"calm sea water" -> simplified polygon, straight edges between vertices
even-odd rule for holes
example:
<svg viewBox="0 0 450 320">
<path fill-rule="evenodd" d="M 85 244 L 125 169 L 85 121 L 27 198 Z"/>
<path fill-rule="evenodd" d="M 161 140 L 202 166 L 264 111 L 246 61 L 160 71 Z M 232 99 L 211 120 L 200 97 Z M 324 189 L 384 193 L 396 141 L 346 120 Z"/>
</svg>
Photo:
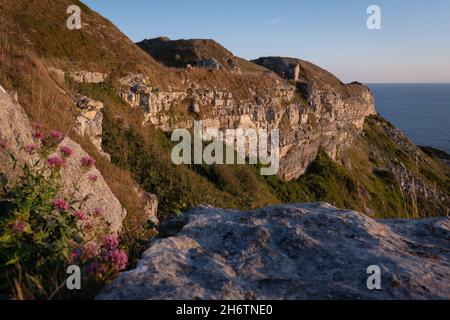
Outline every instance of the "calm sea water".
<svg viewBox="0 0 450 320">
<path fill-rule="evenodd" d="M 394 124 L 414 142 L 418 145 L 435 147 L 450 153 L 450 84 L 368 84 L 375 97 L 377 110 L 382 116 Z"/>
</svg>

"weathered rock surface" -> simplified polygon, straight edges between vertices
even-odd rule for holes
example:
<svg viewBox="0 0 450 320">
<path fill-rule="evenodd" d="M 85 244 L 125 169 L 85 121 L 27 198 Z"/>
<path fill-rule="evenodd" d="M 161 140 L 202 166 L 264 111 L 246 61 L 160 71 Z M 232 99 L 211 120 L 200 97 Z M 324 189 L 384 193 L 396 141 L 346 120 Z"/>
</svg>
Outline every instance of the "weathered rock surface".
<svg viewBox="0 0 450 320">
<path fill-rule="evenodd" d="M 76 122 L 75 130 L 81 137 L 88 136 L 95 147 L 96 147 L 100 154 L 110 160 L 110 155 L 104 152 L 102 148 L 103 117 L 103 113 L 100 111 L 104 108 L 104 104 L 100 101 L 94 100 L 84 96 L 80 96 L 76 101 L 77 107 L 80 111 L 80 115 L 77 117 Z"/>
<path fill-rule="evenodd" d="M 214 58 L 205 58 L 207 59 L 203 59 L 198 62 L 198 66 L 204 68 L 211 70 L 218 70 L 222 68 L 222 65 Z"/>
<path fill-rule="evenodd" d="M 280 151 L 281 159 L 279 176 L 286 180 L 294 179 L 303 174 L 310 163 L 316 158 L 319 148 L 323 148 L 336 161 L 352 144 L 353 140 L 362 130 L 366 117 L 375 113 L 374 99 L 369 89 L 361 84 L 346 85 L 327 72 L 307 62 L 299 61 L 304 78 L 295 86 L 281 79 L 276 81 L 270 93 L 257 92 L 259 88 L 248 86 L 248 98 L 237 98 L 234 93 L 217 87 L 211 88 L 202 87 L 191 81 L 187 91 L 159 91 L 150 86 L 142 75 L 133 75 L 120 79 L 121 87 L 120 96 L 132 106 L 143 108 L 145 115 L 144 122 L 148 122 L 166 131 L 183 128 L 192 128 L 195 118 L 201 119 L 206 127 L 225 129 L 247 129 L 264 130 L 280 129 Z M 172 109 L 181 105 L 185 105 L 186 114 L 180 115 Z M 189 116 L 187 112 L 196 112 L 196 117 Z M 299 98 L 299 89 L 303 98 Z"/>
<path fill-rule="evenodd" d="M 273 71 L 287 79 L 296 81 L 300 79 L 301 73 L 301 68 L 300 64 L 297 59 L 277 57 L 265 57 L 252 61 L 255 63 L 265 67 Z"/>
<path fill-rule="evenodd" d="M 98 208 L 100 208 L 104 217 L 109 225 L 111 233 L 118 234 L 122 229 L 122 223 L 126 215 L 126 210 L 122 207 L 120 202 L 112 192 L 98 169 L 94 167 L 87 169 L 80 165 L 82 158 L 90 156 L 81 148 L 81 146 L 69 138 L 65 138 L 60 145 L 63 146 L 68 146 L 74 151 L 72 156 L 66 160 L 66 165 L 62 168 L 61 175 L 62 188 L 65 194 L 71 194 L 76 199 L 85 199 L 81 208 L 85 212 L 91 212 Z M 95 176 L 95 180 L 90 178 Z"/>
<path fill-rule="evenodd" d="M 71 78 L 75 81 L 81 83 L 93 83 L 93 84 L 105 82 L 108 77 L 108 74 L 99 72 L 80 71 L 76 71 L 70 73 Z"/>
<path fill-rule="evenodd" d="M 30 122 L 24 111 L 17 103 L 13 97 L 0 85 L 0 143 L 3 143 L 5 149 L 15 155 L 19 163 L 16 167 L 20 168 L 25 162 L 29 163 L 37 159 L 36 157 L 30 157 L 23 148 L 28 145 L 33 144 L 33 141 Z M 14 176 L 18 175 L 18 172 L 13 172 L 8 164 L 11 162 L 8 154 L 0 149 L 0 170 L 5 173 Z"/>
<path fill-rule="evenodd" d="M 110 228 L 113 233 L 118 233 L 122 227 L 122 222 L 126 214 L 119 201 L 112 192 L 97 168 L 83 169 L 80 163 L 81 159 L 89 155 L 82 149 L 80 145 L 69 138 L 65 138 L 60 144 L 60 146 L 68 146 L 74 151 L 72 156 L 66 160 L 66 163 L 62 170 L 62 182 L 65 195 L 71 195 L 80 200 L 85 199 L 82 208 L 86 212 L 101 208 L 104 214 L 106 221 L 110 223 Z M 13 170 L 8 156 L 5 152 L 0 152 L 0 171 L 6 173 L 11 178 L 20 174 L 19 169 L 23 163 L 31 163 L 38 159 L 37 155 L 31 156 L 24 151 L 24 147 L 35 144 L 32 135 L 32 129 L 28 118 L 22 107 L 12 99 L 10 95 L 0 86 L 0 141 L 5 141 L 7 149 L 17 158 L 19 165 Z M 95 181 L 90 181 L 89 177 L 96 177 Z"/>
<path fill-rule="evenodd" d="M 327 204 L 309 204 L 274 206 L 252 212 L 240 212 L 201 207 L 192 210 L 181 217 L 163 224 L 163 229 L 180 230 L 174 237 L 155 240 L 152 245 L 144 254 L 136 269 L 123 274 L 99 295 L 97 299 L 450 299 L 450 217 L 428 220 L 405 220 L 377 221 L 356 212 L 339 210 Z M 381 268 L 381 290 L 370 291 L 367 287 L 367 268 L 375 264 Z"/>
</svg>

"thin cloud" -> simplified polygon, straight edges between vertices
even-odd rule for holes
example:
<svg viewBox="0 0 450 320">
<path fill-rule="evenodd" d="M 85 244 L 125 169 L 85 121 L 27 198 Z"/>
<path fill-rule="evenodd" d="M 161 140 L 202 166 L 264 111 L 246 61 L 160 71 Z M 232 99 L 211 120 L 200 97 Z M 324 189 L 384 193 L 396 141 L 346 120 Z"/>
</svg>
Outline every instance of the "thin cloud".
<svg viewBox="0 0 450 320">
<path fill-rule="evenodd" d="M 274 25 L 282 22 L 286 20 L 285 18 L 278 18 L 276 19 L 271 20 L 265 23 L 268 25 Z"/>
</svg>

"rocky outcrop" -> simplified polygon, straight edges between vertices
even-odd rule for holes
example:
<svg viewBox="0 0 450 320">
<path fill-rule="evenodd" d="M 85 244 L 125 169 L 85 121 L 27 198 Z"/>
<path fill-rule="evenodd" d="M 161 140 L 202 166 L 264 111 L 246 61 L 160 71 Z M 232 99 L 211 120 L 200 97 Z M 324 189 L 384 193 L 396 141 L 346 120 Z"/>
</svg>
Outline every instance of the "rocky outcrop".
<svg viewBox="0 0 450 320">
<path fill-rule="evenodd" d="M 101 83 L 107 80 L 108 78 L 108 74 L 99 72 L 80 71 L 76 71 L 70 73 L 71 78 L 75 81 L 81 83 L 89 83 L 94 84 Z"/>
<path fill-rule="evenodd" d="M 251 212 L 240 212 L 204 207 L 193 209 L 181 217 L 165 223 L 160 232 L 172 233 L 172 237 L 156 240 L 144 254 L 136 269 L 123 274 L 99 295 L 97 299 L 306 299 L 450 299 L 450 293 L 450 228 L 450 218 L 423 220 L 403 220 L 377 221 L 356 212 L 339 210 L 326 204 L 312 204 L 305 204 L 274 206 Z M 381 290 L 368 290 L 368 267 L 380 267 Z"/>
<path fill-rule="evenodd" d="M 94 100 L 84 96 L 80 96 L 77 100 L 77 107 L 80 111 L 80 115 L 77 117 L 75 129 L 76 133 L 83 137 L 88 136 L 92 143 L 97 149 L 101 155 L 110 160 L 110 156 L 102 150 L 102 135 L 103 129 L 102 125 L 103 121 L 103 113 L 100 111 L 104 108 L 104 104 L 100 101 Z"/>
<path fill-rule="evenodd" d="M 67 158 L 61 174 L 64 194 L 73 196 L 75 199 L 85 200 L 80 208 L 86 212 L 92 212 L 97 208 L 101 208 L 106 221 L 110 226 L 111 233 L 119 233 L 122 227 L 122 222 L 126 214 L 119 201 L 112 192 L 98 169 L 94 167 L 84 168 L 80 165 L 82 158 L 89 156 L 79 144 L 67 137 L 57 147 L 65 146 L 70 147 L 73 151 L 72 157 Z M 11 178 L 21 173 L 18 171 L 22 163 L 31 163 L 39 159 L 38 155 L 30 155 L 25 151 L 25 147 L 37 143 L 33 140 L 32 133 L 32 129 L 28 118 L 23 108 L 12 100 L 10 95 L 0 86 L 0 141 L 4 141 L 9 152 L 13 154 L 20 164 L 13 169 L 10 165 L 9 157 L 4 152 L 0 152 L 0 171 L 6 173 Z M 45 162 L 44 158 L 41 162 Z"/>
<path fill-rule="evenodd" d="M 218 70 L 222 68 L 222 65 L 214 58 L 207 58 L 199 61 L 197 65 L 198 67 L 205 68 L 211 70 Z"/>
<path fill-rule="evenodd" d="M 66 164 L 61 171 L 62 188 L 65 194 L 69 194 L 75 199 L 84 199 L 80 209 L 85 212 L 92 212 L 99 208 L 107 222 L 110 230 L 112 234 L 118 234 L 122 229 L 122 223 L 127 213 L 119 201 L 109 188 L 100 171 L 95 166 L 88 169 L 84 168 L 80 165 L 81 159 L 89 156 L 81 147 L 80 145 L 69 138 L 65 138 L 60 145 L 70 147 L 73 151 L 73 155 L 66 160 Z"/>
<path fill-rule="evenodd" d="M 143 222 L 144 221 L 151 224 L 157 227 L 160 223 L 158 216 L 158 200 L 157 195 L 146 192 L 139 187 L 137 187 L 135 191 L 139 196 L 139 200 L 142 205 L 142 213 L 144 216 Z"/>
<path fill-rule="evenodd" d="M 36 156 L 30 156 L 24 149 L 25 146 L 31 145 L 34 143 L 31 130 L 31 126 L 27 116 L 14 97 L 11 95 L 0 85 L 0 167 L 0 171 L 6 174 L 10 177 L 14 177 L 21 173 L 17 170 L 25 163 L 31 163 L 38 159 Z M 14 171 L 10 165 L 10 158 L 7 152 L 2 151 L 7 151 L 15 155 L 18 162 Z"/>
<path fill-rule="evenodd" d="M 308 166 L 316 157 L 318 151 L 321 147 L 336 161 L 351 145 L 353 140 L 362 130 L 366 117 L 375 113 L 374 99 L 369 89 L 359 84 L 345 85 L 329 73 L 305 62 L 301 62 L 305 77 L 295 86 L 283 80 L 275 80 L 271 92 L 260 92 L 256 86 L 248 85 L 245 97 L 237 98 L 233 92 L 216 86 L 209 88 L 202 87 L 193 81 L 189 81 L 187 91 L 160 91 L 151 87 L 142 75 L 132 75 L 119 80 L 122 86 L 120 95 L 132 106 L 143 108 L 145 115 L 144 122 L 148 122 L 166 131 L 183 128 L 191 128 L 196 117 L 203 120 L 205 126 L 222 129 L 249 128 L 257 130 L 262 129 L 270 130 L 276 128 L 280 129 L 281 139 L 281 156 L 279 176 L 286 180 L 294 179 L 303 174 Z M 185 105 L 185 114 L 176 113 L 173 106 Z M 189 112 L 196 113 L 195 117 L 188 114 Z"/>
<path fill-rule="evenodd" d="M 283 78 L 290 80 L 299 81 L 301 74 L 301 67 L 299 62 L 297 59 L 276 57 L 264 57 L 251 61 L 273 71 L 279 75 Z"/>
</svg>

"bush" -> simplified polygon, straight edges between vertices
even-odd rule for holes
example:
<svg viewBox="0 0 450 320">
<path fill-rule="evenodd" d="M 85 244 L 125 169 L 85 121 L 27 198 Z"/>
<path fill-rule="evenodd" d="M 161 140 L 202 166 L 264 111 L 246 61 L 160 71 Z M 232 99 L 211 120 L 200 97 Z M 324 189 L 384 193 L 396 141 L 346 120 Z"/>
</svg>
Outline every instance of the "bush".
<svg viewBox="0 0 450 320">
<path fill-rule="evenodd" d="M 117 237 L 109 235 L 108 225 L 102 216 L 102 209 L 98 208 L 88 212 L 81 211 L 83 200 L 74 199 L 63 190 L 60 181 L 60 169 L 65 165 L 66 159 L 72 155 L 72 149 L 63 146 L 55 154 L 55 148 L 64 136 L 55 130 L 46 136 L 38 129 L 33 133 L 38 144 L 22 148 L 29 154 L 40 153 L 39 159 L 46 157 L 47 161 L 37 160 L 30 164 L 24 163 L 20 176 L 11 182 L 6 175 L 1 174 L 0 207 L 0 291 L 17 299 L 46 299 L 75 297 L 77 293 L 70 292 L 66 289 L 67 267 L 71 265 L 78 265 L 83 273 L 83 288 L 87 285 L 88 289 L 82 293 L 90 295 L 89 286 L 104 283 L 126 268 L 128 255 L 120 249 Z M 80 166 L 89 167 L 95 165 L 95 161 L 88 156 L 81 160 Z M 18 163 L 13 154 L 9 154 L 12 166 L 16 167 Z M 3 152 L 8 153 L 5 142 Z"/>
</svg>

